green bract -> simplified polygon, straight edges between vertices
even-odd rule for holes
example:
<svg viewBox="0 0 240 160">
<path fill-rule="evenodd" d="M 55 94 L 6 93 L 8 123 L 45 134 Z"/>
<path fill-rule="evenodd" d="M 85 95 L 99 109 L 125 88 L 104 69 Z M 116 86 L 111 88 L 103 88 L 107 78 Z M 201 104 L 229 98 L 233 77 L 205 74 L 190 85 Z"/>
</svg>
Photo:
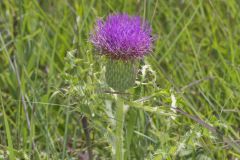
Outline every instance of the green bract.
<svg viewBox="0 0 240 160">
<path fill-rule="evenodd" d="M 111 59 L 107 60 L 105 77 L 106 79 L 107 84 L 112 88 L 117 91 L 124 91 L 130 88 L 131 87 L 133 87 L 136 77 L 137 69 L 136 61 L 130 61 L 114 60 Z"/>
</svg>

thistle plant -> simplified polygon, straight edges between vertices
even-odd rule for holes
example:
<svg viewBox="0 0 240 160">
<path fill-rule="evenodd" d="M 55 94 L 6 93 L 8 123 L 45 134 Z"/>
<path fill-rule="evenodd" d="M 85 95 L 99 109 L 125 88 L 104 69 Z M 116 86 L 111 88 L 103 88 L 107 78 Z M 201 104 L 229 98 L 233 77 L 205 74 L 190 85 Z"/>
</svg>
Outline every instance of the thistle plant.
<svg viewBox="0 0 240 160">
<path fill-rule="evenodd" d="M 112 14 L 107 17 L 105 21 L 101 20 L 97 21 L 94 31 L 91 35 L 90 40 L 100 55 L 104 55 L 107 57 L 106 70 L 105 74 L 106 82 L 110 87 L 116 91 L 123 92 L 130 88 L 134 86 L 134 83 L 136 78 L 138 66 L 138 61 L 151 52 L 153 39 L 151 35 L 151 29 L 147 22 L 143 21 L 140 17 L 136 16 L 130 16 L 126 14 Z M 124 104 L 122 99 L 118 95 L 117 106 L 117 111 L 116 118 L 117 122 L 116 135 L 116 159 L 123 159 L 123 147 L 122 143 L 123 139 L 123 123 L 124 119 L 123 106 Z"/>
</svg>

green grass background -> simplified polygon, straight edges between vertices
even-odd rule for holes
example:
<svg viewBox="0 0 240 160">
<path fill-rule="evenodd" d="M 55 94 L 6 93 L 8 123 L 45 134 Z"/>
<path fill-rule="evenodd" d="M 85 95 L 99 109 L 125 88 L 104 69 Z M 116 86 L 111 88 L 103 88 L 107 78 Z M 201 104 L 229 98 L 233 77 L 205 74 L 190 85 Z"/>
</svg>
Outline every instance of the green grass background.
<svg viewBox="0 0 240 160">
<path fill-rule="evenodd" d="M 236 0 L 0 0 L 0 159 L 81 159 L 86 159 L 87 151 L 92 150 L 94 159 L 112 159 L 114 153 L 115 119 L 115 95 L 106 93 L 109 89 L 104 82 L 104 59 L 98 56 L 96 52 L 88 41 L 89 35 L 97 18 L 103 18 L 112 13 L 123 12 L 133 15 L 138 15 L 149 21 L 156 37 L 153 52 L 142 61 L 135 87 L 127 92 L 131 94 L 126 101 L 129 107 L 125 117 L 124 129 L 125 133 L 124 138 L 125 159 L 165 159 L 169 160 L 174 159 L 210 160 L 217 159 L 240 159 L 240 75 L 240 1 Z M 213 133 L 205 126 L 191 119 L 189 115 L 199 118 L 206 123 L 219 130 L 221 137 Z M 171 94 L 177 98 L 177 106 L 189 114 L 188 116 L 175 112 L 169 107 L 172 103 Z M 83 117 L 87 118 L 90 135 L 90 145 L 87 139 L 82 123 Z"/>
</svg>

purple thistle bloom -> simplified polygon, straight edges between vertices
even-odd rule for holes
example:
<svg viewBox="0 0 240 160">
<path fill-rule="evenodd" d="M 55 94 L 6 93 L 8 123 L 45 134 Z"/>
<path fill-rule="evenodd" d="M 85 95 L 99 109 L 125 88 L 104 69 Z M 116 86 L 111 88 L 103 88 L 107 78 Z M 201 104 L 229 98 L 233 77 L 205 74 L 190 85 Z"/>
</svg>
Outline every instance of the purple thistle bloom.
<svg viewBox="0 0 240 160">
<path fill-rule="evenodd" d="M 95 32 L 91 35 L 90 40 L 98 51 L 100 51 L 101 54 L 109 56 L 110 58 L 117 59 L 128 60 L 130 59 L 141 58 L 145 55 L 151 52 L 152 45 L 153 39 L 151 35 L 151 28 L 146 22 L 142 21 L 140 17 L 136 16 L 130 16 L 126 14 L 114 14 L 107 17 L 106 21 L 98 20 L 95 28 Z"/>
</svg>

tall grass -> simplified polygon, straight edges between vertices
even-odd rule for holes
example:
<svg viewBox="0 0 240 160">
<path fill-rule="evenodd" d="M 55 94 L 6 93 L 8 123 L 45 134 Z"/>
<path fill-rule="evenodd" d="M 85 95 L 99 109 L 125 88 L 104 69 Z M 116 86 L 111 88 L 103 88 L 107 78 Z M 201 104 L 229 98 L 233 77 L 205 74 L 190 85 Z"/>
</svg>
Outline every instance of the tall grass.
<svg viewBox="0 0 240 160">
<path fill-rule="evenodd" d="M 104 59 L 98 56 L 87 40 L 97 18 L 104 17 L 113 12 L 124 12 L 134 15 L 139 15 L 150 22 L 156 37 L 155 47 L 151 55 L 142 60 L 135 87 L 128 92 L 128 100 L 124 102 L 129 108 L 125 115 L 125 120 L 123 125 L 124 137 L 123 145 L 124 159 L 240 159 L 239 128 L 240 120 L 239 116 L 240 92 L 240 50 L 239 46 L 240 38 L 240 2 L 233 0 L 178 0 L 107 0 L 103 1 L 91 0 L 60 0 L 56 1 L 32 0 L 0 0 L 0 130 L 0 157 L 12 159 L 86 159 L 90 148 L 94 159 L 112 159 L 115 140 L 115 124 L 117 120 L 114 116 L 117 108 L 114 96 L 104 82 Z M 176 97 L 176 111 L 172 106 L 171 93 Z M 87 131 L 83 125 L 83 116 L 87 119 Z"/>
</svg>

